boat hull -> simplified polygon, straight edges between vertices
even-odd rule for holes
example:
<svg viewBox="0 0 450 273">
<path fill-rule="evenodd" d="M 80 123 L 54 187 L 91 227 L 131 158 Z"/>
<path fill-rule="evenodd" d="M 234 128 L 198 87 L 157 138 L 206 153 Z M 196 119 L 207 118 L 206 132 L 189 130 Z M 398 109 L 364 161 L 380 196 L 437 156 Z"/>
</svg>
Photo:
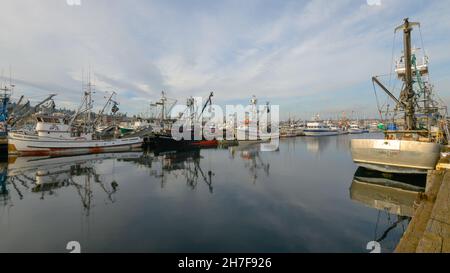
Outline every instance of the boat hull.
<svg viewBox="0 0 450 273">
<path fill-rule="evenodd" d="M 365 133 L 365 131 L 361 129 L 350 129 L 348 130 L 349 134 L 361 134 Z"/>
<path fill-rule="evenodd" d="M 19 134 L 15 133 L 10 133 L 8 137 L 8 151 L 9 155 L 28 156 L 58 156 L 65 155 L 88 154 L 110 152 L 116 152 L 127 151 L 142 147 L 143 140 L 139 137 L 108 140 L 72 140 L 49 138 Z"/>
<path fill-rule="evenodd" d="M 303 132 L 305 136 L 329 136 L 338 135 L 339 133 L 338 131 L 330 130 L 332 131 L 328 131 L 310 130 L 304 130 Z"/>
<path fill-rule="evenodd" d="M 219 141 L 215 139 L 211 140 L 201 139 L 203 140 L 176 140 L 169 135 L 155 135 L 154 137 L 149 140 L 149 145 L 150 147 L 159 149 L 162 148 L 182 148 L 197 147 L 202 148 L 217 147 L 219 143 Z"/>
<path fill-rule="evenodd" d="M 263 140 L 264 139 L 259 139 L 257 140 L 238 140 L 239 146 L 246 146 L 258 144 L 265 143 L 269 143 L 270 141 L 269 139 Z"/>
<path fill-rule="evenodd" d="M 378 171 L 392 173 L 425 173 L 429 170 L 435 169 L 436 164 L 440 157 L 441 145 L 436 143 L 400 140 L 368 139 L 351 139 L 351 152 L 353 160 L 359 166 Z"/>
</svg>

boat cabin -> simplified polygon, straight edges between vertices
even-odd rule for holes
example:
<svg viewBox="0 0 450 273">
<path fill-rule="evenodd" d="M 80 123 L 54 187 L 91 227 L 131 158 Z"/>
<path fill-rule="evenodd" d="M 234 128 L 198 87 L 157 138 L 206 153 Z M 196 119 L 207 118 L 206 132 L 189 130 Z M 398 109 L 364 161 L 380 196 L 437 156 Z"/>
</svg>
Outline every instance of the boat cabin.
<svg viewBox="0 0 450 273">
<path fill-rule="evenodd" d="M 307 129 L 329 129 L 329 126 L 328 126 L 321 122 L 309 122 L 311 123 L 307 123 Z"/>
<path fill-rule="evenodd" d="M 69 120 L 62 116 L 38 115 L 35 117 L 37 122 L 36 125 L 36 131 L 38 134 L 38 136 L 43 136 L 63 138 L 71 138 L 71 132 L 69 122 Z"/>
</svg>

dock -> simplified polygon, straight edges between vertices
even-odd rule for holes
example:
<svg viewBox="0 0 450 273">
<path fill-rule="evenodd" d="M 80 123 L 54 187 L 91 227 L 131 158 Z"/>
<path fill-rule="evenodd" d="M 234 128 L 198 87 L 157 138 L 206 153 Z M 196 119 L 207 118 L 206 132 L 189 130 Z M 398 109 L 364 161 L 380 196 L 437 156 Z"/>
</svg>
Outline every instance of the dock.
<svg viewBox="0 0 450 273">
<path fill-rule="evenodd" d="M 450 253 L 450 157 L 446 157 L 441 159 L 438 163 L 435 170 L 428 171 L 425 193 L 421 194 L 416 201 L 414 213 L 411 221 L 407 229 L 396 248 L 394 252 L 401 253 Z"/>
</svg>

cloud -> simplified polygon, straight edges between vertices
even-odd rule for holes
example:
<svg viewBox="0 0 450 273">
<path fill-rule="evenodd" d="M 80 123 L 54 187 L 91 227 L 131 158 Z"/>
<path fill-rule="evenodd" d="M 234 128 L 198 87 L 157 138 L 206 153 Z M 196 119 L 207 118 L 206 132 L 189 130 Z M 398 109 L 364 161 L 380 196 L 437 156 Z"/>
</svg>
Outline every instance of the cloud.
<svg viewBox="0 0 450 273">
<path fill-rule="evenodd" d="M 381 4 L 381 0 L 367 0 L 367 4 L 370 6 L 380 6 Z"/>
<path fill-rule="evenodd" d="M 408 7 L 400 0 L 380 1 L 347 0 L 339 1 L 160 1 L 82 1 L 81 6 L 69 6 L 62 0 L 37 1 L 19 0 L 2 3 L 0 50 L 0 67 L 12 66 L 15 77 L 21 80 L 20 90 L 27 94 L 45 94 L 47 88 L 60 90 L 57 100 L 78 102 L 81 95 L 81 73 L 90 67 L 98 90 L 116 90 L 122 108 L 131 113 L 137 113 L 148 107 L 148 101 L 157 99 L 161 90 L 183 102 L 187 96 L 205 96 L 211 91 L 215 91 L 215 101 L 222 102 L 236 100 L 246 101 L 253 95 L 280 103 L 282 112 L 301 112 L 303 107 L 324 111 L 328 108 L 346 109 L 362 105 L 373 106 L 370 111 L 376 112 L 370 80 L 371 75 L 389 73 L 391 57 L 393 29 L 405 16 L 422 22 L 422 31 L 432 63 L 444 71 L 438 71 L 443 78 L 448 72 L 450 53 L 447 49 L 450 38 L 443 34 L 450 28 L 449 5 L 439 2 L 408 1 Z M 437 85 L 448 90 L 448 80 L 440 82 L 440 77 L 436 77 Z M 302 101 L 315 101 L 310 105 L 302 106 Z M 282 104 L 291 105 L 293 101 L 297 108 L 285 106 L 285 111 Z"/>
</svg>

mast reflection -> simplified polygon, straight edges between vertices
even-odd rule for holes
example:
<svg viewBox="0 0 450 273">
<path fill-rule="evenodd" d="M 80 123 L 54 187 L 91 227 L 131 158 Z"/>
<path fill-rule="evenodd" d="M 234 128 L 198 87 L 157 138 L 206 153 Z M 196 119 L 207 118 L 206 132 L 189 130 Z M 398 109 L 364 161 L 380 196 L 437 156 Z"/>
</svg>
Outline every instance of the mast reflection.
<svg viewBox="0 0 450 273">
<path fill-rule="evenodd" d="M 7 162 L 0 162 L 0 201 L 3 206 L 5 206 L 9 203 L 10 195 L 9 197 L 9 192 L 6 185 L 7 181 Z"/>
<path fill-rule="evenodd" d="M 257 182 L 261 170 L 266 177 L 268 177 L 270 173 L 270 163 L 266 162 L 261 156 L 261 152 L 271 152 L 275 151 L 269 147 L 265 146 L 271 144 L 254 144 L 252 145 L 247 145 L 242 147 L 240 146 L 231 147 L 229 148 L 231 156 L 234 160 L 239 153 L 239 157 L 244 161 L 244 166 L 249 170 L 249 174 L 253 184 Z M 274 150 L 278 151 L 278 149 Z"/>
<path fill-rule="evenodd" d="M 198 148 L 184 148 L 180 149 L 151 149 L 145 150 L 144 155 L 141 157 L 133 159 L 128 159 L 125 161 L 130 161 L 145 167 L 149 168 L 149 174 L 155 178 L 159 179 L 161 188 L 165 188 L 166 184 L 174 178 L 182 177 L 186 180 L 186 185 L 192 189 L 196 189 L 199 183 L 199 180 L 207 186 L 210 193 L 213 193 L 213 178 L 216 174 L 211 170 L 211 166 L 207 171 L 202 168 L 202 160 L 205 160 L 201 155 L 201 150 L 205 150 Z"/>
</svg>

